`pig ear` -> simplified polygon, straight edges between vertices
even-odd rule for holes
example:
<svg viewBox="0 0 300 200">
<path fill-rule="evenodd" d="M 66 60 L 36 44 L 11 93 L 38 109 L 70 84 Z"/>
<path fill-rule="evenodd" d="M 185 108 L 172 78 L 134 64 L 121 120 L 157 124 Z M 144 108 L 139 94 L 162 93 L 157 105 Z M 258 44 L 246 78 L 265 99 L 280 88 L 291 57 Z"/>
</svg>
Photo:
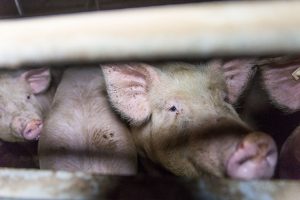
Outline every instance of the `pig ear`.
<svg viewBox="0 0 300 200">
<path fill-rule="evenodd" d="M 280 107 L 286 108 L 290 111 L 295 111 L 300 109 L 300 80 L 296 80 L 297 76 L 293 76 L 295 71 L 300 67 L 300 59 L 292 61 L 283 63 L 276 62 L 260 67 L 262 71 L 262 76 L 263 84 L 269 95 L 274 102 Z"/>
<path fill-rule="evenodd" d="M 24 72 L 21 76 L 21 78 L 27 82 L 32 90 L 34 94 L 42 93 L 43 92 L 48 89 L 49 85 L 50 85 L 51 79 L 50 70 L 47 68 L 42 68 L 38 69 L 34 69 Z"/>
<path fill-rule="evenodd" d="M 149 89 L 153 83 L 153 82 L 158 80 L 158 76 L 156 71 L 150 66 L 146 64 L 140 64 L 135 63 L 131 64 L 116 64 L 102 65 L 102 68 L 106 84 L 108 95 L 113 107 L 126 119 L 132 124 L 137 125 L 142 123 L 150 116 L 151 112 L 150 104 L 148 96 Z"/>
<path fill-rule="evenodd" d="M 234 59 L 232 60 L 223 61 L 221 60 L 215 60 L 210 63 L 214 68 L 222 72 L 225 79 L 226 86 L 229 103 L 233 104 L 237 102 L 239 98 L 247 87 L 249 82 L 253 77 L 256 71 L 255 64 L 255 59 Z"/>
</svg>

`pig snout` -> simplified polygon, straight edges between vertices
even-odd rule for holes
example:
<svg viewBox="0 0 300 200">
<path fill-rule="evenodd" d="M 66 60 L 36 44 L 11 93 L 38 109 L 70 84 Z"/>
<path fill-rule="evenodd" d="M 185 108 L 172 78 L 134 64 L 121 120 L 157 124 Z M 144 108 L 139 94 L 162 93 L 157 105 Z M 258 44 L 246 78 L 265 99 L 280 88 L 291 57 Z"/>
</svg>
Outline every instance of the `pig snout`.
<svg viewBox="0 0 300 200">
<path fill-rule="evenodd" d="M 14 118 L 12 126 L 14 130 L 15 130 L 17 134 L 26 140 L 37 140 L 39 137 L 40 136 L 43 125 L 43 124 L 42 120 L 38 119 L 34 119 L 30 120 L 27 119 L 22 117 L 18 117 Z"/>
<path fill-rule="evenodd" d="M 32 140 L 37 139 L 35 140 L 39 139 L 39 137 L 41 133 L 43 125 L 42 121 L 40 120 L 31 120 L 26 126 L 22 133 L 23 137 L 28 140 Z"/>
<path fill-rule="evenodd" d="M 261 179 L 268 178 L 272 177 L 274 172 L 277 159 L 277 149 L 275 143 L 271 137 L 265 134 L 261 133 L 251 133 L 243 139 L 229 159 L 226 167 L 227 175 L 230 177 L 234 178 L 247 180 L 254 179 Z"/>
</svg>

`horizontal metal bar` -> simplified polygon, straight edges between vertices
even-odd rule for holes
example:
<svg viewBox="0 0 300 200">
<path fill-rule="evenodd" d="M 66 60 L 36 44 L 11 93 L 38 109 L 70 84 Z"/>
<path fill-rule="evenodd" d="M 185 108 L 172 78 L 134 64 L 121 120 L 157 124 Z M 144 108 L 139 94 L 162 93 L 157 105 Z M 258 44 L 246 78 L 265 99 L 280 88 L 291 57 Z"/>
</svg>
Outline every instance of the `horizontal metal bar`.
<svg viewBox="0 0 300 200">
<path fill-rule="evenodd" d="M 203 58 L 213 56 L 263 55 L 272 54 L 300 53 L 300 1 L 273 1 L 255 2 L 218 2 L 156 7 L 137 9 L 129 9 L 110 11 L 28 19 L 8 20 L 0 21 L 0 67 L 16 67 L 23 64 L 51 62 L 55 63 L 64 62 L 81 62 L 110 61 L 135 59 L 188 58 Z"/>
<path fill-rule="evenodd" d="M 238 200 L 242 199 L 249 200 L 292 200 L 297 199 L 300 191 L 300 181 L 238 181 L 208 177 L 204 177 L 200 179 L 190 179 L 179 177 L 158 177 L 136 176 L 103 176 L 90 174 L 79 172 L 74 173 L 59 171 L 8 169 L 1 168 L 0 173 L 0 199 L 14 198 L 21 199 L 116 199 L 161 199 L 165 200 L 172 199 L 204 199 L 227 200 Z"/>
</svg>

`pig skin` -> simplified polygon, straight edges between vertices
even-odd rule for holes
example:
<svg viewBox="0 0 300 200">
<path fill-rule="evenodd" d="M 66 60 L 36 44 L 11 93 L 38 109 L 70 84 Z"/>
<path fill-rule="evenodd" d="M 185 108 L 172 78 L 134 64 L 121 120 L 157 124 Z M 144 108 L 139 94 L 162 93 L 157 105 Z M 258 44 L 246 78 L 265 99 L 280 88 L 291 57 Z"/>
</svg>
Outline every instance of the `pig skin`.
<svg viewBox="0 0 300 200">
<path fill-rule="evenodd" d="M 50 169 L 74 171 L 79 170 L 87 172 L 106 174 L 135 174 L 137 170 L 137 163 L 136 152 L 134 144 L 128 129 L 112 111 L 107 100 L 103 76 L 99 67 L 85 67 L 81 68 L 70 68 L 66 70 L 58 87 L 53 102 L 51 111 L 46 119 L 44 130 L 39 143 L 39 161 L 41 169 Z"/>
</svg>

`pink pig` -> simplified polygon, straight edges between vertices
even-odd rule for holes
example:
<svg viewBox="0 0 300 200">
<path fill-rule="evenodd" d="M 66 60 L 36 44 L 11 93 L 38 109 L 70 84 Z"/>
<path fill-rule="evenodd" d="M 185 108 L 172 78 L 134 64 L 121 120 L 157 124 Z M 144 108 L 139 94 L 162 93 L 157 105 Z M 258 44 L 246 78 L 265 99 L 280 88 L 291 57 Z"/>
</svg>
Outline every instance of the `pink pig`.
<svg viewBox="0 0 300 200">
<path fill-rule="evenodd" d="M 59 84 L 49 113 L 45 122 L 43 133 L 40 138 L 38 150 L 40 167 L 43 169 L 50 169 L 74 171 L 77 170 L 88 172 L 106 174 L 135 174 L 137 171 L 137 160 L 135 147 L 132 138 L 128 129 L 113 112 L 108 102 L 105 85 L 101 70 L 98 66 L 92 67 L 87 66 L 80 68 L 69 68 L 65 71 Z"/>
<path fill-rule="evenodd" d="M 238 179 L 252 179 L 269 178 L 273 175 L 277 157 L 276 145 L 270 136 L 260 132 L 254 132 L 241 120 L 231 105 L 236 102 L 252 75 L 254 60 L 233 60 L 226 62 L 212 62 L 207 65 L 194 65 L 186 63 L 142 64 L 135 63 L 127 64 L 108 64 L 102 66 L 110 101 L 115 111 L 119 113 L 121 117 L 128 121 L 139 155 L 148 158 L 153 162 L 161 166 L 174 174 L 193 177 L 197 177 L 204 172 L 223 177 L 225 176 Z"/>
<path fill-rule="evenodd" d="M 1 71 L 0 78 L 0 139 L 4 141 L 13 142 L 18 142 L 28 140 L 37 140 L 41 133 L 43 125 L 43 119 L 49 108 L 55 89 L 51 86 L 50 88 L 51 78 L 51 74 L 49 69 L 45 68 L 39 68 L 41 69 L 19 70 L 11 71 L 5 70 Z"/>
</svg>

